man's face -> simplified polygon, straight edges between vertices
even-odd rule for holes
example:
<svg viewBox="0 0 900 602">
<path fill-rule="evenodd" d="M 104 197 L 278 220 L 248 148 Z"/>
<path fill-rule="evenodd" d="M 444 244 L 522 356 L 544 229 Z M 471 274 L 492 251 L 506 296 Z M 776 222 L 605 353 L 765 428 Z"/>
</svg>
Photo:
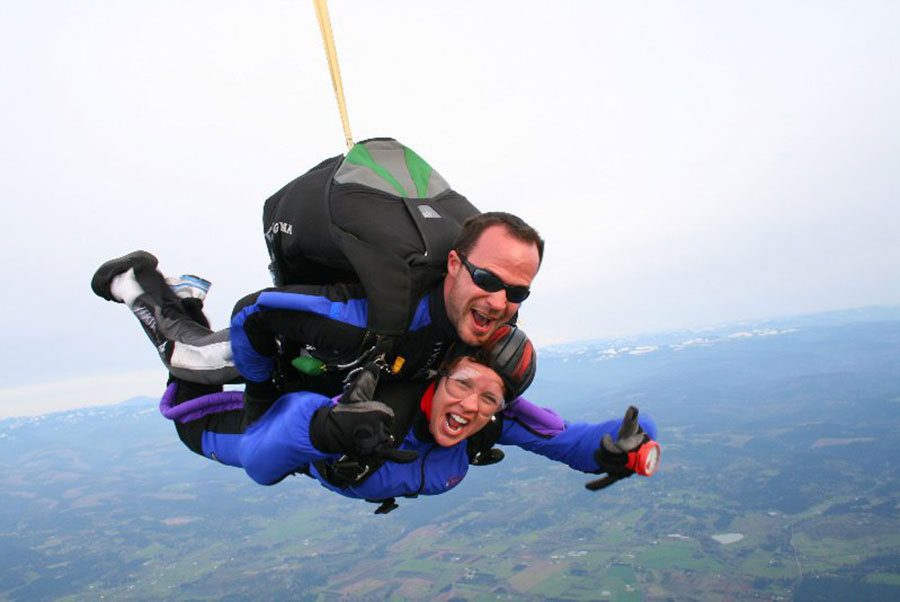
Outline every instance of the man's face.
<svg viewBox="0 0 900 602">
<path fill-rule="evenodd" d="M 503 381 L 494 370 L 464 357 L 450 372 L 448 376 L 441 378 L 435 389 L 429 423 L 429 429 L 437 444 L 444 447 L 452 446 L 482 429 L 503 406 Z"/>
<path fill-rule="evenodd" d="M 477 286 L 456 251 L 451 251 L 448 257 L 448 272 L 444 284 L 444 295 L 448 317 L 455 327 L 460 339 L 468 345 L 479 346 L 485 342 L 497 327 L 507 322 L 518 311 L 519 303 L 509 303 L 505 289 L 494 292 L 488 292 Z M 498 225 L 486 228 L 466 257 L 471 265 L 490 271 L 508 285 L 530 286 L 538 270 L 539 256 L 536 244 L 523 242 L 509 234 L 504 226 Z"/>
</svg>

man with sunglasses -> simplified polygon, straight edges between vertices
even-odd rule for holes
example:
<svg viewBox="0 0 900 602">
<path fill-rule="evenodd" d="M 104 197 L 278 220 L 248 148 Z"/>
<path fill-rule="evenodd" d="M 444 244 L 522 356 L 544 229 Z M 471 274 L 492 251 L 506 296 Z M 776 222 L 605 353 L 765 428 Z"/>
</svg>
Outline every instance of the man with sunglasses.
<svg viewBox="0 0 900 602">
<path fill-rule="evenodd" d="M 156 258 L 145 252 L 136 252 L 103 264 L 92 279 L 93 292 L 111 301 L 124 302 L 133 311 L 174 377 L 218 390 L 223 383 L 246 380 L 245 403 L 249 420 L 259 417 L 281 392 L 303 390 L 332 395 L 339 393 L 345 374 L 369 343 L 365 326 L 368 303 L 363 287 L 357 284 L 293 285 L 262 290 L 240 300 L 234 310 L 231 331 L 210 331 L 192 289 L 172 289 L 156 267 Z M 476 347 L 484 343 L 499 326 L 513 320 L 538 270 L 542 258 L 543 241 L 534 229 L 518 217 L 500 211 L 473 216 L 464 225 L 448 256 L 447 275 L 420 300 L 407 333 L 397 341 L 384 359 L 389 379 L 422 379 L 432 375 L 455 339 Z"/>
<path fill-rule="evenodd" d="M 465 224 L 448 257 L 447 273 L 442 286 L 448 317 L 455 327 L 458 337 L 467 344 L 475 346 L 482 344 L 499 326 L 513 319 L 520 305 L 530 294 L 530 285 L 538 270 L 543 255 L 543 242 L 529 226 L 520 220 L 513 220 L 509 214 L 487 213 L 471 219 Z"/>
<path fill-rule="evenodd" d="M 465 222 L 449 254 L 446 277 L 420 300 L 413 322 L 404 336 L 394 343 L 384 361 L 390 372 L 386 378 L 421 380 L 430 376 L 440 363 L 450 344 L 458 339 L 471 346 L 480 346 L 502 325 L 514 319 L 521 303 L 527 296 L 542 259 L 543 241 L 533 228 L 516 216 L 501 211 L 476 215 Z M 358 355 L 360 346 L 365 347 L 365 314 L 368 304 L 361 286 L 330 285 L 322 287 L 296 285 L 275 289 L 286 296 L 265 291 L 249 296 L 237 304 L 232 322 L 231 342 L 236 366 L 248 381 L 251 395 L 259 389 L 253 383 L 268 383 L 275 368 L 274 355 L 293 357 L 307 353 L 331 366 L 346 364 Z M 341 370 L 327 370 L 323 375 L 312 375 L 295 370 L 282 370 L 282 390 L 315 390 L 326 394 L 340 390 Z M 328 310 L 311 308 L 326 299 Z M 305 348 L 291 348 L 291 342 L 304 342 Z"/>
</svg>

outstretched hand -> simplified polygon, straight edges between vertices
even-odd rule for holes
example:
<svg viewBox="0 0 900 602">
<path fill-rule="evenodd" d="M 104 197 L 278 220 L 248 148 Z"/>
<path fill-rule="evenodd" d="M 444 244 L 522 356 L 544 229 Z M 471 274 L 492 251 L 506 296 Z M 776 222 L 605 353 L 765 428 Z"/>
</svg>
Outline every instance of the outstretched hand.
<svg viewBox="0 0 900 602">
<path fill-rule="evenodd" d="M 599 467 L 599 472 L 606 472 L 606 476 L 590 482 L 585 485 L 587 489 L 594 491 L 604 488 L 619 480 L 631 477 L 635 471 L 627 467 L 628 461 L 628 453 L 636 450 L 649 439 L 639 424 L 638 419 L 639 410 L 631 405 L 626 411 L 615 442 L 609 434 L 603 436 L 600 446 L 594 453 L 594 457 Z"/>
<path fill-rule="evenodd" d="M 357 457 L 364 460 L 378 458 L 401 463 L 411 462 L 418 458 L 418 451 L 398 450 L 393 446 L 394 440 L 391 431 L 394 415 L 393 410 L 383 403 L 372 399 L 378 383 L 380 368 L 376 363 L 369 363 L 359 372 L 340 398 L 338 404 L 318 411 L 310 424 L 310 439 L 314 446 L 321 451 Z"/>
</svg>

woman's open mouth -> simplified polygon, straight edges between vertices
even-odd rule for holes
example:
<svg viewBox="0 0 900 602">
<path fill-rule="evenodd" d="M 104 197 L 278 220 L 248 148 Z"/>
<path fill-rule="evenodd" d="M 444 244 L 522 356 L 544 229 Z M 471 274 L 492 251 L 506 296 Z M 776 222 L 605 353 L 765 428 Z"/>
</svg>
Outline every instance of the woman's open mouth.
<svg viewBox="0 0 900 602">
<path fill-rule="evenodd" d="M 458 435 L 469 422 L 470 421 L 454 413 L 448 413 L 445 420 L 445 425 L 448 432 L 453 435 Z"/>
</svg>

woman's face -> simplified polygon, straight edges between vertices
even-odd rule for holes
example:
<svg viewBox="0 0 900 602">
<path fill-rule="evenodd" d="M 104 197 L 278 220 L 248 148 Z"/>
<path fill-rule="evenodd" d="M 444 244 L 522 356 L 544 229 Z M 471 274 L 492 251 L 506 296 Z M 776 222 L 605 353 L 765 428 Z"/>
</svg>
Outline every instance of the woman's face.
<svg viewBox="0 0 900 602">
<path fill-rule="evenodd" d="M 482 429 L 503 406 L 503 380 L 492 369 L 464 357 L 448 374 L 437 383 L 432 403 L 432 410 L 429 425 L 431 433 L 438 445 L 445 447 L 452 446 Z"/>
</svg>

